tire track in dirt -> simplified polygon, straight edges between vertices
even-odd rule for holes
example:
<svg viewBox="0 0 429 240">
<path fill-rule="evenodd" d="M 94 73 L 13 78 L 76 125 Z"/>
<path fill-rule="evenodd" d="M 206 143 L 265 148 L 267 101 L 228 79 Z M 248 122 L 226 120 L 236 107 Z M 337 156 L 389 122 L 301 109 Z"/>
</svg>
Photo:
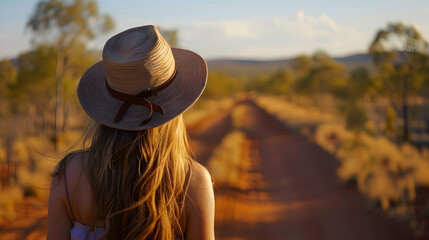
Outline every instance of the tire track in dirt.
<svg viewBox="0 0 429 240">
<path fill-rule="evenodd" d="M 48 208 L 47 203 L 32 199 L 26 199 L 15 205 L 16 216 L 14 219 L 0 222 L 0 240 L 42 240 L 46 239 L 47 229 L 47 212 Z M 200 162 L 206 163 L 214 148 L 231 129 L 232 125 L 229 113 L 231 109 L 231 108 L 209 116 L 210 121 L 199 121 L 191 126 L 188 126 L 190 134 L 192 137 L 191 144 L 199 153 L 197 157 Z"/>
<path fill-rule="evenodd" d="M 246 189 L 229 185 L 218 185 L 215 192 L 216 202 L 216 233 L 217 239 L 225 240 L 256 239 L 336 239 L 360 239 L 416 239 L 405 222 L 398 222 L 387 218 L 377 211 L 371 212 L 367 201 L 357 190 L 354 186 L 344 185 L 336 176 L 335 170 L 337 166 L 335 157 L 321 149 L 318 145 L 303 137 L 292 134 L 279 122 L 260 108 L 251 99 L 240 103 L 246 106 L 248 110 L 242 124 L 242 129 L 247 137 L 243 152 L 242 164 L 253 166 L 247 169 L 248 173 L 241 173 L 253 187 Z M 200 142 L 205 142 L 205 138 L 200 138 Z"/>
<path fill-rule="evenodd" d="M 232 130 L 232 122 L 231 118 L 230 113 L 232 109 L 236 105 L 229 108 L 215 113 L 205 118 L 190 126 L 186 126 L 190 137 L 190 142 L 192 150 L 194 151 L 197 159 L 201 164 L 206 165 L 216 146 L 218 146 L 224 136 Z"/>
<path fill-rule="evenodd" d="M 261 239 L 265 240 L 276 239 L 310 240 L 329 239 L 337 240 L 353 239 L 415 239 L 406 225 L 386 218 L 377 212 L 369 213 L 364 197 L 360 195 L 354 186 L 343 186 L 335 175 L 336 163 L 335 158 L 310 141 L 303 137 L 292 134 L 273 118 L 251 101 L 247 100 L 240 102 L 247 107 L 248 113 L 243 121 L 242 128 L 247 137 L 242 147 L 242 162 L 246 167 L 242 168 L 241 175 L 250 187 L 240 187 L 224 185 L 216 185 L 216 239 L 225 240 Z M 214 150 L 233 128 L 230 113 L 232 108 L 212 115 L 188 128 L 192 145 L 198 161 L 206 165 Z M 45 239 L 47 226 L 47 205 L 42 206 L 38 203 L 25 202 L 17 207 L 19 217 L 16 221 L 0 224 L 0 239 Z"/>
<path fill-rule="evenodd" d="M 0 239 L 5 240 L 16 240 L 20 239 L 33 240 L 39 240 L 46 239 L 47 223 L 47 203 L 34 199 L 25 199 L 25 200 L 15 205 L 15 209 L 17 217 L 15 219 L 7 221 L 3 221 L 0 225 Z"/>
</svg>

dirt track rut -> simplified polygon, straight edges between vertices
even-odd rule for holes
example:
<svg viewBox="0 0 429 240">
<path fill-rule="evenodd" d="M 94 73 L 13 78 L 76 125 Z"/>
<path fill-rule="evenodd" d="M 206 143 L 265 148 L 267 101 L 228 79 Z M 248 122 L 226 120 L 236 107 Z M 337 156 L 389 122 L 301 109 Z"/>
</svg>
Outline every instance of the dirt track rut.
<svg viewBox="0 0 429 240">
<path fill-rule="evenodd" d="M 216 186 L 216 237 L 221 240 L 258 239 L 268 240 L 272 239 L 315 240 L 324 239 L 341 240 L 348 239 L 352 240 L 393 239 L 415 239 L 407 224 L 388 219 L 376 210 L 371 210 L 367 200 L 356 189 L 354 185 L 344 185 L 336 176 L 335 171 L 337 162 L 333 156 L 326 152 L 313 142 L 303 137 L 292 134 L 281 124 L 251 101 L 247 100 L 240 103 L 247 108 L 247 114 L 243 121 L 241 130 L 246 134 L 247 156 L 243 156 L 243 164 L 250 164 L 244 161 L 250 161 L 252 167 L 249 171 L 255 178 L 248 178 L 253 187 L 246 189 L 236 188 L 229 186 Z M 218 133 L 224 133 L 231 130 L 230 115 L 226 114 L 213 122 L 209 129 L 216 128 Z M 190 128 L 191 137 L 195 145 L 203 145 L 211 136 Z M 215 146 L 209 145 L 196 151 L 197 156 L 208 156 Z M 206 163 L 207 158 L 203 158 L 201 163 Z"/>
<path fill-rule="evenodd" d="M 225 240 L 259 239 L 266 240 L 276 239 L 309 240 L 327 239 L 331 240 L 414 239 L 410 230 L 405 223 L 399 223 L 386 218 L 376 211 L 370 211 L 365 198 L 359 194 L 355 187 L 343 185 L 335 175 L 336 159 L 306 138 L 292 134 L 272 117 L 249 100 L 239 103 L 247 107 L 247 113 L 242 123 L 242 131 L 247 135 L 242 147 L 242 163 L 246 165 L 242 173 L 248 183 L 245 189 L 232 186 L 216 185 L 216 239 Z M 18 217 L 15 221 L 0 225 L 0 239 L 45 239 L 47 224 L 47 203 L 27 201 L 18 206 Z M 233 128 L 230 110 L 213 115 L 189 128 L 192 144 L 197 158 L 201 163 L 206 164 L 221 141 Z"/>
</svg>

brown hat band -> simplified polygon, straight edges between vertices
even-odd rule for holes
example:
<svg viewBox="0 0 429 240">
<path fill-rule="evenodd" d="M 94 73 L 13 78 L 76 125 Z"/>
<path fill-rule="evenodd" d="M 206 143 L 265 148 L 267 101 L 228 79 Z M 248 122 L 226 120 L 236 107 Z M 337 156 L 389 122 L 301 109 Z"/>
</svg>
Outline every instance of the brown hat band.
<svg viewBox="0 0 429 240">
<path fill-rule="evenodd" d="M 165 114 L 163 107 L 159 105 L 150 102 L 147 98 L 151 96 L 157 96 L 159 92 L 168 87 L 174 80 L 176 76 L 177 70 L 177 66 L 175 66 L 174 71 L 170 78 L 166 81 L 153 89 L 152 88 L 148 88 L 144 90 L 136 95 L 131 95 L 119 92 L 111 88 L 108 83 L 106 79 L 105 80 L 106 89 L 112 97 L 124 102 L 121 106 L 116 115 L 114 121 L 115 123 L 120 122 L 132 104 L 139 105 L 143 106 L 150 110 L 149 116 L 144 119 L 140 124 L 141 127 L 150 121 L 152 117 L 153 111 L 155 111 L 163 115 Z"/>
</svg>

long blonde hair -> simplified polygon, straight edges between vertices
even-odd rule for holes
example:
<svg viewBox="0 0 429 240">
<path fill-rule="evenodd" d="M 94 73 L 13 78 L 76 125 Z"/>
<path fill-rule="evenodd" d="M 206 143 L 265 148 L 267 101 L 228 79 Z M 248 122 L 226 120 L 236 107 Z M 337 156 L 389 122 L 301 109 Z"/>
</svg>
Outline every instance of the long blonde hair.
<svg viewBox="0 0 429 240">
<path fill-rule="evenodd" d="M 93 231 L 97 220 L 104 219 L 106 223 L 105 232 L 102 239 L 126 239 L 130 240 L 143 239 L 171 239 L 184 236 L 184 231 L 180 226 L 180 219 L 184 213 L 184 200 L 190 177 L 192 160 L 189 146 L 187 133 L 181 115 L 158 127 L 141 131 L 126 131 L 115 129 L 98 124 L 93 134 L 90 146 L 84 150 L 87 154 L 83 161 L 83 165 L 91 186 L 93 201 L 91 211 Z M 61 162 L 57 171 L 52 176 L 60 175 L 64 172 L 69 158 L 65 157 Z"/>
</svg>

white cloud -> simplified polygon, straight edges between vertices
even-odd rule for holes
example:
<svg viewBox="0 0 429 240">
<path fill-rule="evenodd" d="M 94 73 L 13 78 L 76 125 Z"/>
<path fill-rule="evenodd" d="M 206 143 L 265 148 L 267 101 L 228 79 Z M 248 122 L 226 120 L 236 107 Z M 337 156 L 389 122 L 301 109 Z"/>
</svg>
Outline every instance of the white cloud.
<svg viewBox="0 0 429 240">
<path fill-rule="evenodd" d="M 204 22 L 200 21 L 196 22 L 190 22 L 185 25 L 187 25 L 195 31 L 200 32 L 211 32 L 210 36 L 218 36 L 227 38 L 231 38 L 254 39 L 258 37 L 257 33 L 250 31 L 251 26 L 250 26 L 248 21 L 232 20 L 227 21 L 208 21 Z"/>
<path fill-rule="evenodd" d="M 330 16 L 322 13 L 317 17 L 307 14 L 301 10 L 296 12 L 295 16 L 274 16 L 270 18 L 259 18 L 239 20 L 207 21 L 199 21 L 176 23 L 174 27 L 179 29 L 181 47 L 195 50 L 200 53 L 205 57 L 223 57 L 227 56 L 234 57 L 271 58 L 288 56 L 300 53 L 306 53 L 310 54 L 314 51 L 320 49 L 326 50 L 329 54 L 341 54 L 348 53 L 359 50 L 365 50 L 367 44 L 365 39 L 351 26 L 343 26 Z"/>
<path fill-rule="evenodd" d="M 298 10 L 294 19 L 289 19 L 286 17 L 278 17 L 271 20 L 278 26 L 288 30 L 292 30 L 300 35 L 303 39 L 308 40 L 315 39 L 319 37 L 324 38 L 328 38 L 332 36 L 332 34 L 352 35 L 356 35 L 357 31 L 351 27 L 347 27 L 339 26 L 334 19 L 322 13 L 319 17 L 315 17 L 311 15 L 305 14 L 302 10 Z"/>
</svg>

